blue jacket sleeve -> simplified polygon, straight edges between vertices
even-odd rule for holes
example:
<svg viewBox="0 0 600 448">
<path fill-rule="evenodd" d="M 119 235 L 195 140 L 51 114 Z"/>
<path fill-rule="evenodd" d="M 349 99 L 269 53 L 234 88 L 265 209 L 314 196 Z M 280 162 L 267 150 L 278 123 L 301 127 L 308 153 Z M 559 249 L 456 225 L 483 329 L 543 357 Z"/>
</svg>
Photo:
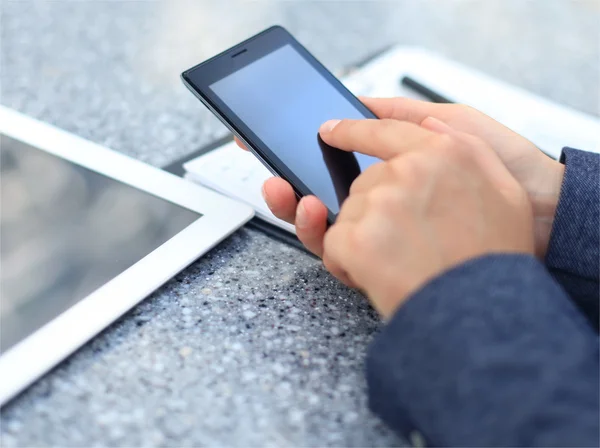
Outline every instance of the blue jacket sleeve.
<svg viewBox="0 0 600 448">
<path fill-rule="evenodd" d="M 371 409 L 400 435 L 410 440 L 423 440 L 430 446 L 600 446 L 599 423 L 599 349 L 597 335 L 566 294 L 537 259 L 524 255 L 491 255 L 470 261 L 449 271 L 430 282 L 404 304 L 370 346 L 367 358 L 367 379 Z"/>
<path fill-rule="evenodd" d="M 546 265 L 554 277 L 563 287 L 596 329 L 598 328 L 600 299 L 599 294 L 600 252 L 600 154 L 565 148 L 560 159 L 565 165 L 565 173 L 546 258 Z"/>
</svg>

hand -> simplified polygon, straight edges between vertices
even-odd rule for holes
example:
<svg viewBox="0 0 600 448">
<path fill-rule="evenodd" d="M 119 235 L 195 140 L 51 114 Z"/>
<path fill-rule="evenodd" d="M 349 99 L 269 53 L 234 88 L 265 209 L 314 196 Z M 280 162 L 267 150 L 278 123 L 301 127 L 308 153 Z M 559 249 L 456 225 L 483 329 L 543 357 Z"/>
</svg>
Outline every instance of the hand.
<svg viewBox="0 0 600 448">
<path fill-rule="evenodd" d="M 402 98 L 378 99 L 360 98 L 378 117 L 410 122 L 425 127 L 430 126 L 433 131 L 443 132 L 449 128 L 475 136 L 485 141 L 494 149 L 509 171 L 527 192 L 532 204 L 535 222 L 534 230 L 536 254 L 541 257 L 545 255 L 557 205 L 564 172 L 564 166 L 541 153 L 531 142 L 482 113 L 465 105 L 437 104 Z M 325 231 L 326 209 L 314 196 L 301 200 L 303 207 L 297 210 L 297 201 L 291 186 L 281 179 L 270 179 L 265 185 L 263 190 L 268 204 L 275 215 L 293 224 L 296 216 L 303 226 L 297 226 L 298 236 L 309 249 L 320 256 L 322 252 L 322 241 Z M 424 122 L 428 117 L 437 118 L 438 122 L 430 121 Z"/>
<path fill-rule="evenodd" d="M 456 104 L 436 104 L 403 98 L 378 99 L 370 98 L 360 98 L 378 117 L 411 122 L 437 132 L 446 132 L 451 129 L 472 135 L 481 139 L 488 143 L 498 155 L 508 170 L 527 192 L 533 209 L 534 219 L 534 230 L 536 253 L 539 257 L 545 256 L 551 232 L 564 174 L 564 165 L 543 154 L 533 143 L 481 112 L 468 106 Z M 440 121 L 425 121 L 430 117 L 435 118 Z"/>
<path fill-rule="evenodd" d="M 383 317 L 388 319 L 410 295 L 432 278 L 467 260 L 489 253 L 534 253 L 532 209 L 527 194 L 491 147 L 479 138 L 450 129 L 436 119 L 428 118 L 420 125 L 394 120 L 346 120 L 325 123 L 320 130 L 324 142 L 342 150 L 359 152 L 381 158 L 383 162 L 371 166 L 353 182 L 348 199 L 344 202 L 335 223 L 325 234 L 323 260 L 326 268 L 337 277 L 362 289 Z M 432 132 L 426 128 L 443 129 L 443 133 Z"/>
</svg>

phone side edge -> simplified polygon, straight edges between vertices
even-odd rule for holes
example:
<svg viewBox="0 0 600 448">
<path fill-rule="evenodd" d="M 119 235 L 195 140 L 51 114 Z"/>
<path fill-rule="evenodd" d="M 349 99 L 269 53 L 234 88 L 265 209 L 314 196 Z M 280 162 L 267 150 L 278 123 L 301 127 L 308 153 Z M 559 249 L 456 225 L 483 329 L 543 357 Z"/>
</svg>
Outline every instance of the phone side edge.
<svg viewBox="0 0 600 448">
<path fill-rule="evenodd" d="M 186 71 L 180 76 L 184 84 L 197 99 L 201 101 L 204 106 L 214 115 L 218 118 L 221 123 L 248 148 L 259 161 L 275 176 L 282 177 L 282 175 L 277 172 L 274 166 L 263 157 L 244 136 L 235 129 L 220 112 L 211 105 L 192 85 L 186 78 Z"/>
<path fill-rule="evenodd" d="M 377 119 L 379 118 L 375 113 L 362 102 L 358 96 L 353 93 L 336 75 L 301 42 L 282 27 L 279 27 L 289 34 L 301 50 L 301 56 L 306 59 L 308 63 L 316 69 L 311 61 L 312 60 L 325 71 L 327 76 L 323 76 L 331 83 L 335 83 L 334 87 L 339 91 L 340 89 L 343 96 L 347 98 L 349 96 L 353 99 L 371 114 L 373 116 L 365 118 Z"/>
</svg>

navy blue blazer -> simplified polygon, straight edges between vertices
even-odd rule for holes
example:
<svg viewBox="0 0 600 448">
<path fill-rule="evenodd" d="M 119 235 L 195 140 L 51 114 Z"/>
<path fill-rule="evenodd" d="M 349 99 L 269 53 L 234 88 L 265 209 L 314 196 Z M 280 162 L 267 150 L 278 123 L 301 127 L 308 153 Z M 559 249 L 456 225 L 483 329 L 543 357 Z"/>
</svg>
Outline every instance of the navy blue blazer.
<svg viewBox="0 0 600 448">
<path fill-rule="evenodd" d="M 486 256 L 469 261 L 437 277 L 413 295 L 398 311 L 371 344 L 367 358 L 367 377 L 370 407 L 397 433 L 414 444 L 437 446 L 600 446 L 600 414 L 598 313 L 599 307 L 599 241 L 600 155 L 564 148 L 561 160 L 565 165 L 565 175 L 545 263 L 531 256 L 502 254 Z"/>
</svg>

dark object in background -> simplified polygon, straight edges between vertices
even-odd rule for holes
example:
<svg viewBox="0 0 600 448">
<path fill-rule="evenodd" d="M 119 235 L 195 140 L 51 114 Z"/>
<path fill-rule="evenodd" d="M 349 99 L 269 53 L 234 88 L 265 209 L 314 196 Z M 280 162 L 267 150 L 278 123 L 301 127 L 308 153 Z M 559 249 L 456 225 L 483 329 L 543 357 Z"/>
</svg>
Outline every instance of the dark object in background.
<svg viewBox="0 0 600 448">
<path fill-rule="evenodd" d="M 402 85 L 409 88 L 417 93 L 422 95 L 429 100 L 434 103 L 454 103 L 454 102 L 439 94 L 428 88 L 412 78 L 408 76 L 404 76 L 400 81 Z"/>
</svg>

